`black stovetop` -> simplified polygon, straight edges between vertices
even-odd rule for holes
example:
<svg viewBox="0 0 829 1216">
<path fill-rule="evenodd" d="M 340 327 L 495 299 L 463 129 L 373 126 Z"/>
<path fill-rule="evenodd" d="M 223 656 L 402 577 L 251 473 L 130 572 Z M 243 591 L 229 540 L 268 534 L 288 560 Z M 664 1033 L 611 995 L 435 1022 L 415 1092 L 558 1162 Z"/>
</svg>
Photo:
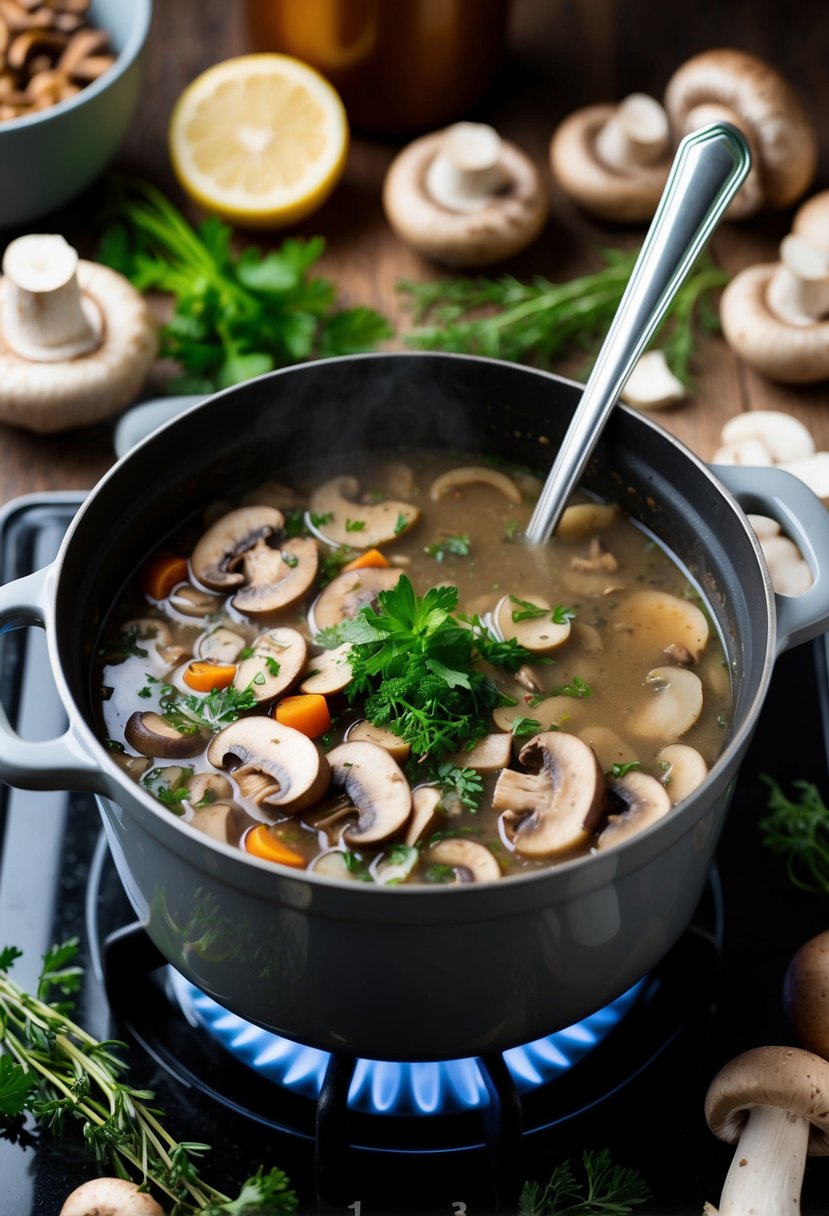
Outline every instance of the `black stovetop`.
<svg viewBox="0 0 829 1216">
<path fill-rule="evenodd" d="M 690 929 L 646 983 L 645 994 L 627 1020 L 568 1074 L 525 1098 L 522 1136 L 509 1109 L 495 1129 L 471 1120 L 348 1115 L 326 1125 L 324 1151 L 315 1144 L 316 1113 L 306 1100 L 276 1090 L 190 1026 L 169 997 L 169 976 L 146 947 L 103 843 L 95 800 L 88 795 L 0 790 L 0 945 L 13 944 L 25 951 L 12 974 L 28 987 L 36 978 L 41 954 L 56 941 L 77 935 L 86 976 L 75 1015 L 93 1034 L 128 1042 L 132 1083 L 154 1090 L 173 1134 L 213 1145 L 203 1172 L 219 1188 L 231 1194 L 260 1163 L 285 1168 L 300 1194 L 301 1212 L 367 1216 L 514 1213 L 516 1180 L 546 1181 L 555 1166 L 567 1158 L 577 1167 L 583 1149 L 608 1149 L 615 1162 L 638 1169 L 653 1191 L 649 1204 L 636 1210 L 666 1216 L 698 1216 L 706 1199 L 715 1205 L 733 1153 L 704 1126 L 703 1099 L 709 1081 L 724 1061 L 751 1047 L 793 1041 L 781 1004 L 782 980 L 789 958 L 805 939 L 825 929 L 829 899 L 799 892 L 760 842 L 757 823 L 767 804 L 762 772 L 776 777 L 784 787 L 801 778 L 816 782 L 828 797 L 825 691 L 828 687 L 824 639 L 782 655 L 749 754 L 744 762 L 710 884 Z M 96 1171 L 81 1145 L 36 1132 L 16 1140 L 0 1135 L 0 1213 L 4 1216 L 58 1216 L 65 1194 Z M 42 633 L 30 630 L 0 637 L 0 699 L 24 736 L 44 739 L 60 732 L 63 716 L 51 683 Z M 81 496 L 70 494 L 19 499 L 0 516 L 0 581 L 5 582 L 50 561 Z M 803 1216 L 829 1216 L 829 1160 L 809 1159 L 803 1194 Z M 138 998 L 124 999 L 117 975 L 143 967 Z"/>
</svg>

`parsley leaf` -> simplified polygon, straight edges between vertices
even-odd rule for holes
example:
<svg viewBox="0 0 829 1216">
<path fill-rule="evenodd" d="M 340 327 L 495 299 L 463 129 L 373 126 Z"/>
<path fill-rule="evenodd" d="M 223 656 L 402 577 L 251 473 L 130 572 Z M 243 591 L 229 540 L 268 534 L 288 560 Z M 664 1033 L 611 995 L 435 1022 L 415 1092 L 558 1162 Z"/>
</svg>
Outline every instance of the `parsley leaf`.
<svg viewBox="0 0 829 1216">
<path fill-rule="evenodd" d="M 482 776 L 477 770 L 467 767 L 459 767 L 446 760 L 438 764 L 435 770 L 435 780 L 443 794 L 454 795 L 460 803 L 473 811 L 477 811 L 484 791 Z"/>
<path fill-rule="evenodd" d="M 571 682 L 550 690 L 545 697 L 566 696 L 580 699 L 588 697 L 593 695 L 593 689 L 580 676 L 575 675 Z"/>
<path fill-rule="evenodd" d="M 471 539 L 469 534 L 454 534 L 424 547 L 424 552 L 439 562 L 443 562 L 447 555 L 451 555 L 465 557 L 469 555 L 471 548 Z"/>
<path fill-rule="evenodd" d="M 34 1076 L 4 1053 L 0 1058 L 0 1116 L 14 1118 L 21 1114 L 25 1108 L 27 1100 L 35 1085 Z"/>
<path fill-rule="evenodd" d="M 183 735 L 193 734 L 205 726 L 215 733 L 237 719 L 244 711 L 255 708 L 257 704 L 252 681 L 241 691 L 231 685 L 221 689 L 214 689 L 204 697 L 193 694 L 178 698 L 174 690 L 161 701 L 164 717 Z"/>
<path fill-rule="evenodd" d="M 641 771 L 642 766 L 640 761 L 625 763 L 616 763 L 612 764 L 609 775 L 614 778 L 619 778 L 623 777 L 629 773 L 635 771 Z"/>
</svg>

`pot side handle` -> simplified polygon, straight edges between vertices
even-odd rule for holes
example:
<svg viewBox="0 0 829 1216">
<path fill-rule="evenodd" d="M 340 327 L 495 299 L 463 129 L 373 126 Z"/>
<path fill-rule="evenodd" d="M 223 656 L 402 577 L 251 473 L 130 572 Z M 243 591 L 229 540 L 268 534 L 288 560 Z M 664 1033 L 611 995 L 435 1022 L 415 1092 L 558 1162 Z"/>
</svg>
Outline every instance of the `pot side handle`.
<svg viewBox="0 0 829 1216">
<path fill-rule="evenodd" d="M 105 780 L 99 767 L 74 734 L 71 723 L 63 735 L 53 739 L 33 741 L 25 739 L 16 732 L 0 705 L 0 781 L 17 788 L 37 790 L 68 789 L 106 793 Z M 31 626 L 45 627 L 46 613 L 53 566 L 49 566 L 0 587 L 0 632 Z"/>
<path fill-rule="evenodd" d="M 797 545 L 813 576 L 813 585 L 798 597 L 776 594 L 777 630 L 777 654 L 814 638 L 829 628 L 829 512 L 813 491 L 794 475 L 780 468 L 762 467 L 711 466 L 711 471 L 734 496 L 745 513 L 766 515 L 776 520 L 785 534 Z"/>
</svg>

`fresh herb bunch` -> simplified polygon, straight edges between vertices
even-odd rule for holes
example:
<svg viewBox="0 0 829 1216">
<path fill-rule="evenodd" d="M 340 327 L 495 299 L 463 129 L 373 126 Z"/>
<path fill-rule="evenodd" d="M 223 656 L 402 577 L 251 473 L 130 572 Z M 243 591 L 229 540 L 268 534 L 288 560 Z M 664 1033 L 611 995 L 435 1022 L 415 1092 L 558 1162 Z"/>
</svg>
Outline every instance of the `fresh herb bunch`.
<svg viewBox="0 0 829 1216">
<path fill-rule="evenodd" d="M 264 674 L 260 673 L 243 689 L 235 689 L 232 685 L 221 689 L 214 689 L 204 696 L 192 695 L 180 696 L 171 685 L 164 685 L 160 703 L 165 719 L 183 735 L 192 735 L 206 728 L 216 732 L 237 719 L 244 712 L 256 708 L 257 702 L 253 687 L 253 682 L 264 683 Z"/>
<path fill-rule="evenodd" d="M 154 1093 L 132 1087 L 123 1078 L 127 1068 L 119 1055 L 126 1045 L 112 1041 L 99 1042 L 69 1018 L 70 1002 L 50 1000 L 53 992 L 69 997 L 78 990 L 82 972 L 75 962 L 79 943 L 73 938 L 45 954 L 36 996 L 25 991 L 7 975 L 21 953 L 16 947 L 0 948 L 0 1121 L 12 1122 L 28 1111 L 41 1124 L 60 1136 L 75 1127 L 94 1153 L 99 1167 L 151 1186 L 173 1203 L 172 1216 L 286 1216 L 297 1211 L 299 1200 L 281 1169 L 261 1170 L 245 1182 L 237 1199 L 229 1198 L 201 1178 L 197 1162 L 210 1148 L 199 1142 L 177 1142 L 162 1125 L 163 1113 L 153 1105 Z"/>
<path fill-rule="evenodd" d="M 387 728 L 410 743 L 416 758 L 436 760 L 487 733 L 490 710 L 505 702 L 501 691 L 473 664 L 486 648 L 478 635 L 453 616 L 458 602 L 458 589 L 452 586 L 432 587 L 421 597 L 416 594 L 409 578 L 403 574 L 394 588 L 379 593 L 377 609 L 368 606 L 339 629 L 339 640 L 353 643 L 348 656 L 353 675 L 346 691 L 349 698 L 365 697 L 365 715 L 373 724 Z"/>
<path fill-rule="evenodd" d="M 195 230 L 162 192 L 143 180 L 122 183 L 113 209 L 118 218 L 105 229 L 97 255 L 99 260 L 126 276 L 138 290 L 171 293 L 175 306 L 171 320 L 162 327 L 162 354 L 178 362 L 184 373 L 169 384 L 171 392 L 207 393 L 283 366 L 305 360 L 370 350 L 393 333 L 386 318 L 368 307 L 338 308 L 333 282 L 309 273 L 324 251 L 324 238 L 286 238 L 278 248 L 264 253 L 251 245 L 237 255 L 231 248 L 232 227 L 211 216 Z"/>
<path fill-rule="evenodd" d="M 786 796 L 778 782 L 768 775 L 763 775 L 762 780 L 769 786 L 768 812 L 759 822 L 762 842 L 772 853 L 784 859 L 788 876 L 796 887 L 814 894 L 829 894 L 829 811 L 817 786 L 803 779 L 793 782 L 793 789 L 800 794 L 797 802 Z"/>
<path fill-rule="evenodd" d="M 638 251 L 604 250 L 604 266 L 596 272 L 558 283 L 538 275 L 526 284 L 509 275 L 442 278 L 423 282 L 403 281 L 397 287 L 409 309 L 415 328 L 403 336 L 408 345 L 416 348 L 475 354 L 548 368 L 569 357 L 595 347 L 605 335 L 616 312 L 638 256 Z M 728 275 L 704 256 L 678 292 L 661 326 L 662 346 L 672 371 L 684 384 L 688 384 L 697 331 L 716 332 L 720 323 L 710 295 L 728 282 Z"/>
<path fill-rule="evenodd" d="M 595 1152 L 587 1149 L 581 1156 L 585 1180 L 579 1183 L 568 1160 L 554 1170 L 549 1182 L 543 1187 L 538 1183 L 525 1182 L 520 1199 L 518 1216 L 627 1216 L 633 1206 L 645 1203 L 650 1197 L 650 1190 L 637 1171 L 629 1168 L 613 1165 L 607 1149 Z"/>
</svg>

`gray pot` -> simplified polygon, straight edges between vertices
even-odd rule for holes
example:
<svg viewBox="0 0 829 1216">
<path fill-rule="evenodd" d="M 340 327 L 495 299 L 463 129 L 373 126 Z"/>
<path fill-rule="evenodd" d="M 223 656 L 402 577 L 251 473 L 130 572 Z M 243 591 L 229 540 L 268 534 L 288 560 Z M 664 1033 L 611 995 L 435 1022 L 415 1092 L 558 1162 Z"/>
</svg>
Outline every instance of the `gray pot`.
<svg viewBox="0 0 829 1216">
<path fill-rule="evenodd" d="M 116 464 L 84 501 L 52 566 L 0 589 L 0 625 L 43 624 L 58 689 L 72 723 L 62 739 L 26 742 L 0 722 L 0 780 L 25 788 L 64 788 L 96 791 L 115 865 L 137 914 L 173 966 L 222 1004 L 245 1018 L 310 1045 L 379 1059 L 444 1059 L 506 1049 L 571 1024 L 616 998 L 656 965 L 685 930 L 701 897 L 725 819 L 733 784 L 766 695 L 774 661 L 781 650 L 819 635 L 829 622 L 829 517 L 818 499 L 797 479 L 777 470 L 709 469 L 653 421 L 621 406 L 614 410 L 583 484 L 620 505 L 664 540 L 705 591 L 728 653 L 734 681 L 733 718 L 721 758 L 703 785 L 669 816 L 616 850 L 492 885 L 394 889 L 331 881 L 268 863 L 215 843 L 183 825 L 121 772 L 92 731 L 91 668 L 101 622 L 128 575 L 173 525 L 199 505 L 284 471 L 311 453 L 418 444 L 494 453 L 545 469 L 578 402 L 580 387 L 550 375 L 495 361 L 458 356 L 403 353 L 323 361 L 274 373 L 218 394 L 162 427 Z M 812 589 L 798 599 L 775 597 L 756 537 L 742 511 L 774 515 L 798 544 L 816 575 Z"/>
</svg>

